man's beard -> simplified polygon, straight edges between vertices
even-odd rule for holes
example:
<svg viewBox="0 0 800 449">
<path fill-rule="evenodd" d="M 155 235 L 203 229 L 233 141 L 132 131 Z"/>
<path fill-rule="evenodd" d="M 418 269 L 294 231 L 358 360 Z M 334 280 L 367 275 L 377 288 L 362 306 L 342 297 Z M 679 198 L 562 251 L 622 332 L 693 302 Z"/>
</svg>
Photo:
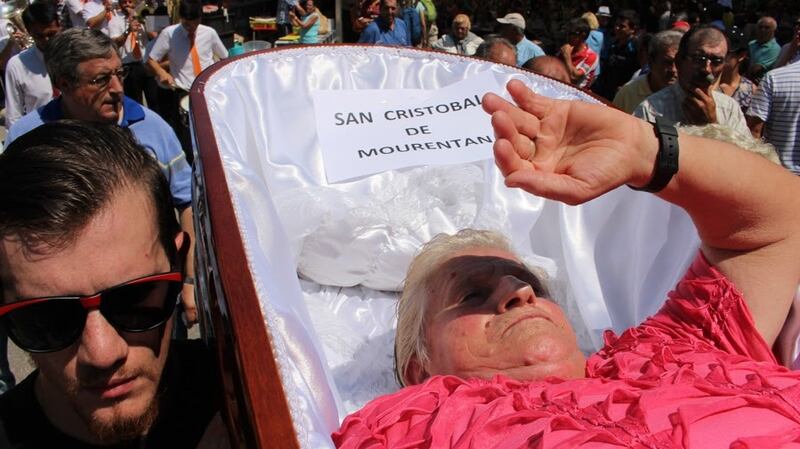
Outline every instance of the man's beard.
<svg viewBox="0 0 800 449">
<path fill-rule="evenodd" d="M 134 440 L 144 435 L 151 427 L 157 418 L 159 410 L 159 402 L 157 396 L 150 404 L 143 414 L 135 417 L 118 418 L 110 422 L 98 420 L 96 417 L 81 415 L 86 421 L 89 431 L 102 443 L 116 443 Z"/>
<path fill-rule="evenodd" d="M 146 409 L 135 416 L 121 416 L 113 407 L 110 414 L 106 413 L 98 416 L 97 410 L 90 410 L 82 409 L 77 400 L 80 386 L 78 382 L 70 383 L 67 387 L 67 393 L 74 411 L 79 418 L 84 421 L 89 432 L 103 444 L 130 441 L 140 437 L 148 431 L 155 421 L 159 413 L 160 395 L 160 388 L 157 387 L 156 392 L 150 400 Z M 96 383 L 111 376 L 110 371 L 95 371 L 87 369 L 83 374 L 82 380 L 87 383 Z M 135 372 L 119 372 L 118 376 L 124 378 L 133 377 L 150 378 L 146 372 L 137 371 Z"/>
</svg>

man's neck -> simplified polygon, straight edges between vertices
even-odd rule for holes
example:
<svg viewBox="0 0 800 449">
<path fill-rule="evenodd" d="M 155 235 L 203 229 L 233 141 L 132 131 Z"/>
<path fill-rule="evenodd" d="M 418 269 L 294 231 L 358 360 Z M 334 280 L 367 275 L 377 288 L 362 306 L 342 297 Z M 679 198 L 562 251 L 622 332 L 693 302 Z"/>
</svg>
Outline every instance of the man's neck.
<svg viewBox="0 0 800 449">
<path fill-rule="evenodd" d="M 382 17 L 380 19 L 381 24 L 381 28 L 391 30 L 393 30 L 395 26 L 394 20 L 387 21 L 387 20 Z"/>
</svg>

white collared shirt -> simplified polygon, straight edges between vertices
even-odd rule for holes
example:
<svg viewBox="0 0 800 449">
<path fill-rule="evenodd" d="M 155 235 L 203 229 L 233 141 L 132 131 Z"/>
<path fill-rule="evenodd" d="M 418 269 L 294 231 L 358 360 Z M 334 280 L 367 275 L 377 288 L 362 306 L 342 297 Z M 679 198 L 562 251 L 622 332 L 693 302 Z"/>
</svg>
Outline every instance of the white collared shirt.
<svg viewBox="0 0 800 449">
<path fill-rule="evenodd" d="M 83 21 L 83 26 L 86 26 L 86 22 L 93 17 L 106 10 L 102 0 L 89 0 L 83 5 L 83 9 L 81 13 Z M 110 35 L 109 28 L 109 20 L 104 19 L 100 27 L 96 29 L 102 31 L 105 35 Z M 113 20 L 113 13 L 112 18 Z"/>
<path fill-rule="evenodd" d="M 84 6 L 83 0 L 65 0 L 64 6 L 67 10 L 72 27 L 81 27 L 81 28 L 85 26 L 85 21 L 83 18 L 82 13 Z"/>
<path fill-rule="evenodd" d="M 195 78 L 193 65 L 190 54 L 191 48 L 187 31 L 180 23 L 168 27 L 161 31 L 147 55 L 155 61 L 159 61 L 168 54 L 170 71 L 178 88 L 189 90 Z M 195 43 L 200 61 L 201 68 L 205 69 L 214 63 L 216 59 L 221 59 L 227 57 L 227 50 L 222 43 L 216 31 L 212 28 L 201 24 L 197 28 L 195 36 Z"/>
<path fill-rule="evenodd" d="M 45 64 L 43 54 L 35 45 L 10 58 L 6 68 L 5 76 L 6 102 L 6 128 L 9 129 L 19 118 L 52 100 L 53 88 Z"/>
<path fill-rule="evenodd" d="M 128 32 L 129 26 L 125 14 L 118 12 L 113 15 L 108 27 L 109 31 L 109 35 L 113 40 L 122 35 L 127 35 L 124 44 L 118 47 L 118 53 L 123 64 L 142 61 L 134 57 L 131 36 Z M 141 37 L 143 45 L 141 49 L 142 58 L 145 55 L 148 41 L 147 35 L 143 23 L 141 23 L 142 28 Z"/>
</svg>

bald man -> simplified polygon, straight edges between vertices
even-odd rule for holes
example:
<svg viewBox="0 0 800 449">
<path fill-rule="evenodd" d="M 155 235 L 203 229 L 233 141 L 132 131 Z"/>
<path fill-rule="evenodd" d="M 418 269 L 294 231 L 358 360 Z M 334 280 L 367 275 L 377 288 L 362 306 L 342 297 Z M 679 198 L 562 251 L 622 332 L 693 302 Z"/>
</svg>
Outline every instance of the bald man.
<svg viewBox="0 0 800 449">
<path fill-rule="evenodd" d="M 757 21 L 756 39 L 749 43 L 749 51 L 751 63 L 749 73 L 751 78 L 759 79 L 768 71 L 772 69 L 776 62 L 780 53 L 781 48 L 774 37 L 777 26 L 776 20 L 768 16 L 764 16 Z"/>
<path fill-rule="evenodd" d="M 475 53 L 476 57 L 498 63 L 505 64 L 511 66 L 516 66 L 517 60 L 517 56 L 516 47 L 508 40 L 502 37 L 495 35 L 489 35 L 477 49 Z"/>
<path fill-rule="evenodd" d="M 545 55 L 528 60 L 522 67 L 526 69 L 538 74 L 546 76 L 557 80 L 569 85 L 572 84 L 566 67 L 563 61 L 558 58 L 553 56 Z"/>
</svg>

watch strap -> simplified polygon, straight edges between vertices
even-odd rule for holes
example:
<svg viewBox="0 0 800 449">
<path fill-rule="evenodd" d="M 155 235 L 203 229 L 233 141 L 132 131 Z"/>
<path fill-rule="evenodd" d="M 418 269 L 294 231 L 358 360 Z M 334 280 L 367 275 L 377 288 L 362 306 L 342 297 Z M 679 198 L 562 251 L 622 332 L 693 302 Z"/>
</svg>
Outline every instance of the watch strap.
<svg viewBox="0 0 800 449">
<path fill-rule="evenodd" d="M 654 130 L 656 135 L 659 140 L 659 147 L 656 159 L 652 178 L 648 184 L 642 187 L 638 187 L 628 186 L 635 190 L 657 193 L 667 186 L 674 175 L 678 172 L 679 166 L 679 155 L 678 132 L 674 125 L 660 117 L 657 117 L 654 124 Z"/>
</svg>

